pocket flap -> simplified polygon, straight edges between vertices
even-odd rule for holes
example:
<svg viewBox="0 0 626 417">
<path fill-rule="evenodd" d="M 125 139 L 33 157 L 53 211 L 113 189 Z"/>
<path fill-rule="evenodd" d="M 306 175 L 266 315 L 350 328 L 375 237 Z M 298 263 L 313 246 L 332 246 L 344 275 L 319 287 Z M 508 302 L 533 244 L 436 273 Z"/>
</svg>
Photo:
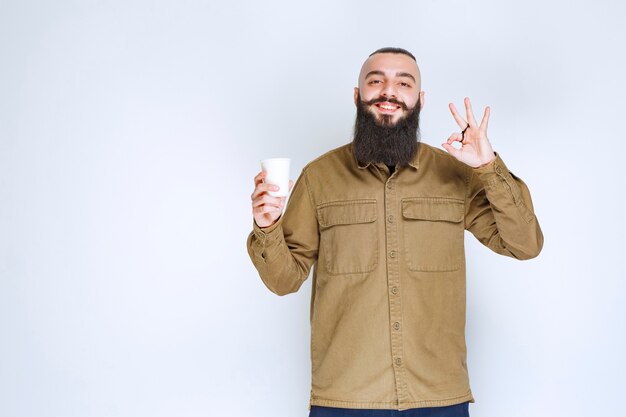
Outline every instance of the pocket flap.
<svg viewBox="0 0 626 417">
<path fill-rule="evenodd" d="M 351 200 L 349 201 L 344 201 L 327 203 L 317 208 L 319 223 L 323 227 L 328 227 L 338 225 L 375 222 L 376 218 L 376 200 Z"/>
<path fill-rule="evenodd" d="M 443 198 L 438 198 L 424 197 L 422 198 L 407 199 L 402 201 L 402 213 L 404 218 L 410 219 L 436 221 L 461 222 L 464 217 L 464 204 L 463 200 Z"/>
</svg>

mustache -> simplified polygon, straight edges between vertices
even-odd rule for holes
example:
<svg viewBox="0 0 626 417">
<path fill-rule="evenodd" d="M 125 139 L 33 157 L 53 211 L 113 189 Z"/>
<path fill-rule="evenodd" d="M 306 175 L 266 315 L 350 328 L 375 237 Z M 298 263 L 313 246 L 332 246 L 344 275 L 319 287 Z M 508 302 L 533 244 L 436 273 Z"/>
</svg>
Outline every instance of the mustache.
<svg viewBox="0 0 626 417">
<path fill-rule="evenodd" d="M 378 103 L 387 102 L 395 104 L 399 106 L 404 110 L 409 110 L 408 106 L 404 103 L 394 98 L 391 98 L 380 97 L 367 101 L 365 101 L 361 100 L 362 103 L 367 106 L 372 105 Z"/>
</svg>

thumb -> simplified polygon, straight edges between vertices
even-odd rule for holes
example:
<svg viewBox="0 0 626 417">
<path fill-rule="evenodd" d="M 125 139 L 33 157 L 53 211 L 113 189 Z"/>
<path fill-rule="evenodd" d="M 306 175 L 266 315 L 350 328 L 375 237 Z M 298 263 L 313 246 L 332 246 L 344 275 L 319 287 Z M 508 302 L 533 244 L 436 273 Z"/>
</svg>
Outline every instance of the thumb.
<svg viewBox="0 0 626 417">
<path fill-rule="evenodd" d="M 446 151 L 454 157 L 458 159 L 459 159 L 461 154 L 461 150 L 459 149 L 454 148 L 451 144 L 445 143 L 443 143 L 442 146 Z"/>
</svg>

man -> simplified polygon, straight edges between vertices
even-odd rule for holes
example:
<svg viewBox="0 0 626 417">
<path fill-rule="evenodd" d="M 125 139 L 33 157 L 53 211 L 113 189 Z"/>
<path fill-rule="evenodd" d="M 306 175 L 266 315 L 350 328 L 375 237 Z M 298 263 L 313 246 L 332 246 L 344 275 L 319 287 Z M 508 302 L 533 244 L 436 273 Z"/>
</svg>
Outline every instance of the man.
<svg viewBox="0 0 626 417">
<path fill-rule="evenodd" d="M 542 250 L 543 238 L 526 185 L 510 172 L 492 148 L 487 133 L 490 110 L 488 106 L 479 125 L 475 119 L 469 99 L 465 98 L 466 119 L 450 103 L 450 110 L 460 129 L 442 145 L 445 151 L 418 142 L 419 114 L 424 105 L 420 74 L 414 55 L 400 48 L 383 48 L 370 55 L 363 65 L 354 95 L 357 112 L 353 141 L 314 160 L 305 167 L 296 184 L 284 215 L 280 217 L 286 199 L 269 196 L 268 192 L 278 188 L 263 182 L 264 172 L 256 176 L 252 201 L 254 228 L 248 239 L 248 252 L 265 285 L 280 296 L 297 291 L 314 266 L 311 307 L 312 390 L 310 416 L 468 416 L 468 402 L 473 402 L 466 364 L 465 327 L 465 279 L 464 230 L 469 230 L 479 241 L 497 253 L 520 259 L 534 258 Z"/>
</svg>

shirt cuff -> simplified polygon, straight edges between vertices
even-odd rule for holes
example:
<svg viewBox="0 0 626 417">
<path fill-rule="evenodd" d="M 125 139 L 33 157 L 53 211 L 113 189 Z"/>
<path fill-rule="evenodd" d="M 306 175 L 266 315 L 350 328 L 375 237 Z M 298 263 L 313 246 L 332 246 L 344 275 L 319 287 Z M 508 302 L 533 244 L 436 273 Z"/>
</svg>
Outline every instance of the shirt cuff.
<svg viewBox="0 0 626 417">
<path fill-rule="evenodd" d="M 483 184 L 487 190 L 496 190 L 504 183 L 510 183 L 512 180 L 509 170 L 498 154 L 494 151 L 495 159 L 487 165 L 473 169 L 474 173 Z"/>
<path fill-rule="evenodd" d="M 496 163 L 496 161 L 503 162 L 501 161 L 503 160 L 499 159 L 499 155 L 494 150 L 494 154 L 495 158 L 492 161 L 487 164 L 480 167 L 473 168 L 474 171 L 482 173 L 483 172 L 493 172 L 494 166 Z"/>
<path fill-rule="evenodd" d="M 270 241 L 274 240 L 279 237 L 282 233 L 282 221 L 283 215 L 272 225 L 268 227 L 264 228 L 259 227 L 253 219 L 253 232 L 258 239 L 262 242 Z"/>
<path fill-rule="evenodd" d="M 484 179 L 496 176 L 505 176 L 509 171 L 505 164 L 498 154 L 494 151 L 495 159 L 486 165 L 478 168 L 473 168 L 473 172 L 480 178 L 484 178 Z"/>
<path fill-rule="evenodd" d="M 503 161 L 498 154 L 494 152 L 496 156 L 495 160 L 483 167 L 473 169 L 474 172 L 488 192 L 496 192 L 499 190 L 508 190 L 512 196 L 515 203 L 517 206 L 521 201 L 521 192 L 511 173 Z"/>
</svg>

